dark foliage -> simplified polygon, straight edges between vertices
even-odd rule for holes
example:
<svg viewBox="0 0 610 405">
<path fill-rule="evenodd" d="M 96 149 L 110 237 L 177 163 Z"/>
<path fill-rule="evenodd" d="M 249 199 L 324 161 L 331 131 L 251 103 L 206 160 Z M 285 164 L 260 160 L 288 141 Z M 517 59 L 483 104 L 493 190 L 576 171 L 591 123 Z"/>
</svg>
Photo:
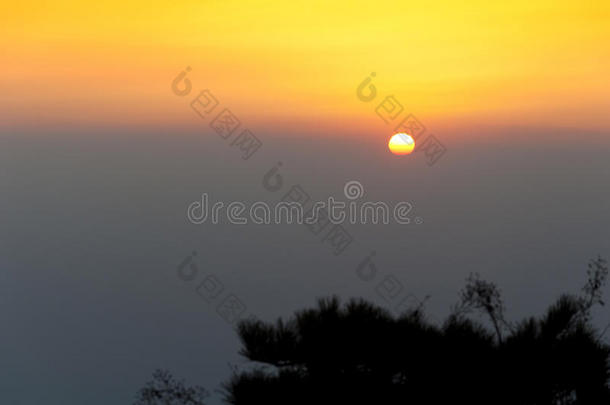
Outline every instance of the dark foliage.
<svg viewBox="0 0 610 405">
<path fill-rule="evenodd" d="M 153 379 L 144 387 L 138 391 L 134 405 L 205 405 L 204 399 L 208 398 L 209 394 L 204 388 L 198 386 L 192 387 L 187 387 L 183 381 L 176 381 L 171 374 L 171 373 L 165 370 L 158 370 L 153 373 Z"/>
<path fill-rule="evenodd" d="M 500 292 L 495 285 L 471 275 L 455 310 L 441 326 L 428 322 L 421 307 L 396 318 L 376 305 L 360 300 L 353 300 L 343 305 L 335 298 L 320 300 L 316 308 L 298 312 L 286 322 L 279 320 L 273 324 L 256 321 L 243 321 L 237 329 L 243 345 L 241 354 L 253 362 L 266 365 L 250 371 L 236 372 L 226 386 L 226 400 L 233 405 L 258 404 L 409 404 L 586 405 L 610 405 L 610 348 L 592 325 L 589 314 L 593 305 L 602 304 L 601 293 L 608 271 L 603 259 L 593 260 L 589 270 L 589 280 L 581 296 L 562 295 L 540 318 L 528 318 L 514 325 L 506 321 Z M 485 312 L 492 324 L 492 330 L 466 317 L 473 310 Z"/>
</svg>

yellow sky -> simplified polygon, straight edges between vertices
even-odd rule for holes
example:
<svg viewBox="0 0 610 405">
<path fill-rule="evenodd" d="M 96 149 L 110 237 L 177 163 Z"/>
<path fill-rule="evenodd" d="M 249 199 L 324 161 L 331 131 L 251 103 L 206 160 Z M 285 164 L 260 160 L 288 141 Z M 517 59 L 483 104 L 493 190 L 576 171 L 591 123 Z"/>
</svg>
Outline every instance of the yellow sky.
<svg viewBox="0 0 610 405">
<path fill-rule="evenodd" d="M 170 93 L 170 82 L 185 66 L 192 66 L 190 77 L 196 90 L 207 88 L 250 125 L 292 129 L 312 123 L 317 128 L 372 127 L 380 123 L 374 111 L 377 100 L 367 105 L 356 98 L 356 87 L 371 72 L 376 72 L 375 84 L 381 97 L 391 94 L 430 127 L 481 125 L 551 127 L 572 127 L 604 131 L 610 129 L 610 3 L 606 1 L 580 2 L 568 1 L 456 2 L 366 1 L 197 1 L 42 1 L 4 2 L 0 16 L 0 57 L 3 74 L 0 78 L 1 126 L 44 128 L 53 125 L 76 126 L 183 126 L 193 122 L 187 102 Z"/>
</svg>

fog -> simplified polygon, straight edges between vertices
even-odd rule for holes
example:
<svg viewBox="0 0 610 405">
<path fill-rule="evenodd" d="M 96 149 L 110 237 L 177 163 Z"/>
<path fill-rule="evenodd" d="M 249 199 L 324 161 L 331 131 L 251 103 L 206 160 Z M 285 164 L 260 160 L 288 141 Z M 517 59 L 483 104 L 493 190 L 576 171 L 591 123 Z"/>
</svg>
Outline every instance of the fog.
<svg viewBox="0 0 610 405">
<path fill-rule="evenodd" d="M 0 138 L 0 170 L 2 231 L 0 285 L 2 366 L 0 388 L 9 404 L 129 404 L 155 368 L 168 368 L 174 375 L 213 390 L 230 374 L 229 364 L 240 364 L 239 344 L 230 321 L 218 305 L 231 296 L 244 306 L 239 318 L 253 316 L 269 321 L 315 303 L 316 298 L 336 294 L 343 298 L 364 297 L 393 310 L 401 303 L 417 303 L 430 295 L 425 304 L 432 319 L 442 320 L 456 301 L 465 278 L 473 271 L 498 284 L 503 291 L 510 319 L 541 312 L 563 291 L 577 292 L 586 279 L 586 263 L 599 254 L 610 257 L 610 189 L 610 141 L 594 141 L 580 133 L 577 142 L 551 142 L 553 131 L 522 133 L 518 142 L 507 134 L 479 134 L 470 140 L 448 139 L 446 154 L 432 167 L 417 153 L 400 159 L 390 155 L 383 140 L 318 135 L 273 133 L 262 136 L 263 148 L 245 161 L 237 149 L 211 132 L 170 133 L 159 130 L 146 133 L 7 133 Z M 187 206 L 207 192 L 215 201 L 277 202 L 296 184 L 315 201 L 333 197 L 344 200 L 344 183 L 354 180 L 363 184 L 365 201 L 410 202 L 421 224 L 348 224 L 343 226 L 353 240 L 338 256 L 322 233 L 315 235 L 305 225 L 191 224 L 186 217 Z M 263 186 L 263 177 L 281 161 L 282 188 L 274 193 Z M 193 253 L 197 272 L 190 281 L 180 276 L 177 266 Z M 374 279 L 366 281 L 355 271 L 371 253 L 376 271 Z M 401 285 L 393 299 L 384 298 L 382 282 L 390 277 Z M 221 284 L 216 296 L 206 296 L 196 289 L 207 279 Z M 597 312 L 598 325 L 610 318 L 607 310 Z"/>
</svg>

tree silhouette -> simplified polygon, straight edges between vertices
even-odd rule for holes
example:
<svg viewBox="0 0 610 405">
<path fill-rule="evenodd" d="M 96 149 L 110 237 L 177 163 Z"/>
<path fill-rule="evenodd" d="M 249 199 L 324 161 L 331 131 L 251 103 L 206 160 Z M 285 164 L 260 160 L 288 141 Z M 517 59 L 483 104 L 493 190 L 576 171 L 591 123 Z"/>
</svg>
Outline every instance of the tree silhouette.
<svg viewBox="0 0 610 405">
<path fill-rule="evenodd" d="M 505 308 L 500 291 L 496 285 L 481 279 L 479 273 L 474 273 L 469 276 L 465 287 L 460 294 L 461 301 L 454 310 L 457 315 L 466 314 L 474 310 L 478 310 L 484 312 L 490 319 L 495 331 L 498 342 L 502 343 L 502 333 L 503 329 L 512 329 L 510 323 L 506 321 L 504 312 Z"/>
<path fill-rule="evenodd" d="M 590 261 L 587 272 L 588 278 L 587 282 L 582 289 L 583 295 L 580 299 L 581 310 L 580 313 L 585 317 L 589 316 L 591 308 L 597 304 L 604 306 L 605 304 L 602 298 L 603 288 L 607 282 L 608 272 L 607 261 L 599 256 L 598 258 Z"/>
<path fill-rule="evenodd" d="M 600 332 L 592 323 L 592 309 L 598 305 L 603 306 L 602 293 L 609 273 L 605 259 L 597 258 L 589 263 L 586 283 L 579 295 L 563 294 L 540 317 L 529 317 L 518 322 L 511 322 L 506 319 L 504 304 L 499 287 L 475 274 L 468 277 L 458 303 L 442 325 L 434 324 L 427 319 L 422 304 L 396 317 L 377 305 L 356 298 L 343 304 L 335 297 L 318 300 L 317 307 L 298 311 L 286 321 L 280 319 L 273 323 L 251 320 L 239 322 L 238 332 L 242 345 L 241 353 L 253 366 L 245 371 L 234 370 L 232 377 L 224 385 L 225 401 L 233 405 L 268 404 L 407 404 L 584 405 L 610 405 L 610 346 L 602 339 L 608 327 Z M 169 372 L 157 370 L 148 384 L 138 392 L 135 405 L 203 405 L 209 393 L 201 387 L 188 387 L 182 382 L 175 381 Z M 489 318 L 491 329 L 468 317 L 477 310 Z"/>
<path fill-rule="evenodd" d="M 362 300 L 351 300 L 342 306 L 338 298 L 321 299 L 315 308 L 296 312 L 290 319 L 269 323 L 256 320 L 242 321 L 237 330 L 243 346 L 240 353 L 255 365 L 253 370 L 235 373 L 225 385 L 226 401 L 234 405 L 261 404 L 432 404 L 567 405 L 610 404 L 610 349 L 591 322 L 590 312 L 593 306 L 602 304 L 601 291 L 608 274 L 605 261 L 599 258 L 590 262 L 587 282 L 581 296 L 564 294 L 540 317 L 531 317 L 514 324 L 505 319 L 503 302 L 498 287 L 474 274 L 468 278 L 459 303 L 441 326 L 427 321 L 422 308 L 417 308 L 395 317 L 382 308 Z M 474 310 L 483 311 L 490 319 L 493 331 L 467 317 Z"/>
<path fill-rule="evenodd" d="M 209 394 L 204 388 L 198 386 L 192 387 L 187 387 L 183 381 L 176 381 L 168 370 L 156 370 L 153 374 L 153 379 L 146 384 L 147 385 L 138 391 L 134 405 L 205 405 L 204 399 L 208 398 Z"/>
</svg>

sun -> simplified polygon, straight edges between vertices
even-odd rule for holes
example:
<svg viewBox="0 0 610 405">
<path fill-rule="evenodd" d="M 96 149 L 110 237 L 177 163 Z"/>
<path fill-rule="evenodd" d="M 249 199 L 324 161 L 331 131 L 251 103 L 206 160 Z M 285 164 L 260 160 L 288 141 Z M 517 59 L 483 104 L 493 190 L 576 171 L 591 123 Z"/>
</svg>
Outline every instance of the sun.
<svg viewBox="0 0 610 405">
<path fill-rule="evenodd" d="M 388 147 L 393 154 L 400 155 L 407 155 L 413 152 L 415 146 L 415 142 L 411 136 L 405 133 L 397 133 L 391 137 L 388 143 Z"/>
</svg>

